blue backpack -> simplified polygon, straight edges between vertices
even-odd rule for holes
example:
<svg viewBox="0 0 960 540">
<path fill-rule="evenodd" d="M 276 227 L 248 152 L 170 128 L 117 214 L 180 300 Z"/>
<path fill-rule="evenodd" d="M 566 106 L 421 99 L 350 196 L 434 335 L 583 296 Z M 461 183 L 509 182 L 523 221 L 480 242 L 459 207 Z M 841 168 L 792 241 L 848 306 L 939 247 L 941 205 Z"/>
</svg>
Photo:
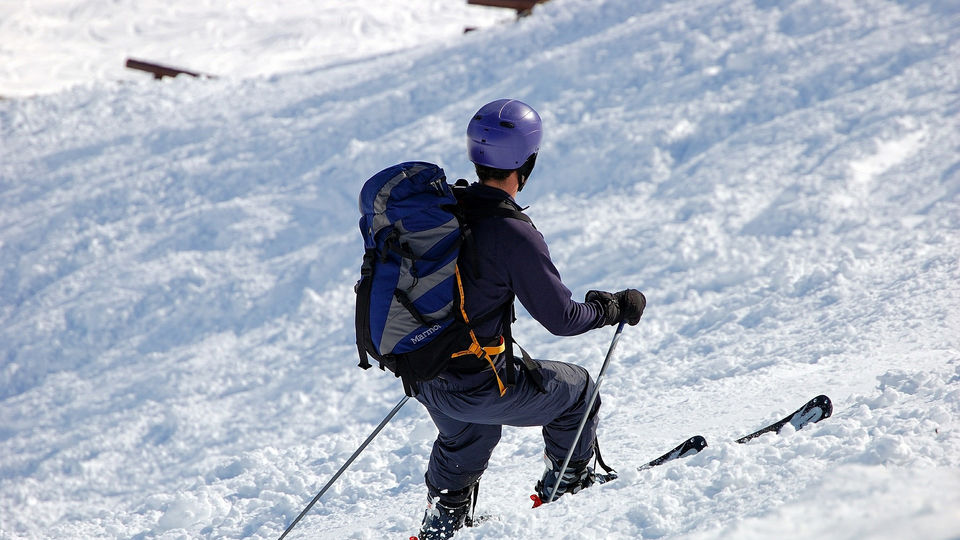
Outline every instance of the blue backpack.
<svg viewBox="0 0 960 540">
<path fill-rule="evenodd" d="M 387 369 L 402 379 L 406 395 L 416 395 L 416 382 L 432 379 L 445 369 L 452 358 L 472 355 L 494 366 L 492 357 L 505 350 L 502 338 L 498 346 L 482 346 L 477 339 L 463 305 L 463 291 L 458 261 L 461 246 L 468 235 L 463 212 L 442 168 L 426 162 L 405 162 L 385 169 L 367 180 L 360 193 L 359 204 L 362 216 L 359 223 L 365 249 L 360 279 L 356 286 L 356 336 L 361 369 L 369 369 L 368 355 L 377 360 L 381 369 Z M 474 324 L 503 314 L 502 308 L 475 319 Z M 502 395 L 506 388 L 494 369 Z"/>
</svg>

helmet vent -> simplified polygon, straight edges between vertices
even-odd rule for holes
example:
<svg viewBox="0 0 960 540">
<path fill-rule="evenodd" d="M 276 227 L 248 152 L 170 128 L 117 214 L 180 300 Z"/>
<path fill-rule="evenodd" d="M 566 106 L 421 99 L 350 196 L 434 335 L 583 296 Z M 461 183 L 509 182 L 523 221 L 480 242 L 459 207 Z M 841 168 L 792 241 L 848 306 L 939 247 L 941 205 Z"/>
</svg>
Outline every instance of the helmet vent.
<svg viewBox="0 0 960 540">
<path fill-rule="evenodd" d="M 511 122 L 507 121 L 502 121 L 498 124 L 503 127 L 511 129 L 515 128 L 515 124 Z"/>
</svg>

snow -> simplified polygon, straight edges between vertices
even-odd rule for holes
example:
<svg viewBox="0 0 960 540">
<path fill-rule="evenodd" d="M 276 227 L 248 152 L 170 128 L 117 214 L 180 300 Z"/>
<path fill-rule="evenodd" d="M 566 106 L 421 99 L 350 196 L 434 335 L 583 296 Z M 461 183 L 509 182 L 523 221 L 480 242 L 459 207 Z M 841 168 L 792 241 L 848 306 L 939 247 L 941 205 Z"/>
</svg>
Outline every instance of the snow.
<svg viewBox="0 0 960 540">
<path fill-rule="evenodd" d="M 127 57 L 217 76 L 252 77 L 323 68 L 449 40 L 468 28 L 485 28 L 511 17 L 503 11 L 446 0 L 405 0 L 385 9 L 383 0 L 353 0 L 346 2 L 291 0 L 256 2 L 237 0 L 172 0 L 168 2 L 132 0 L 46 0 L 0 3 L 0 33 L 5 37 L 0 45 L 0 96 L 21 96 L 53 92 L 95 81 L 135 81 L 152 75 L 124 69 Z"/>
<path fill-rule="evenodd" d="M 497 516 L 457 538 L 955 538 L 960 528 L 960 54 L 960 8 L 943 0 L 734 0 L 553 0 L 517 22 L 509 13 L 440 1 L 368 2 L 71 2 L 45 0 L 0 6 L 0 235 L 0 538 L 276 538 L 403 395 L 396 378 L 356 368 L 351 308 L 361 249 L 355 200 L 364 179 L 394 162 L 419 158 L 440 163 L 451 178 L 470 177 L 463 136 L 466 120 L 485 101 L 508 96 L 526 100 L 545 118 L 545 139 L 537 169 L 521 196 L 571 290 L 641 288 L 650 302 L 642 323 L 627 329 L 603 383 L 600 442 L 623 479 L 532 511 L 527 498 L 542 469 L 540 430 L 507 428 L 482 481 L 479 510 Z M 410 402 L 296 528 L 292 538 L 405 538 L 416 532 L 425 502 L 422 478 L 435 430 L 421 406 Z M 536 356 L 580 363 L 597 374 L 613 329 L 571 338 L 552 337 L 521 311 L 514 335 Z M 736 445 L 732 440 L 784 415 L 821 392 L 834 399 L 834 417 L 801 430 Z M 121 68 L 126 55 L 218 74 L 217 79 L 153 79 Z M 639 473 L 633 468 L 700 432 L 711 444 L 699 455 Z"/>
</svg>

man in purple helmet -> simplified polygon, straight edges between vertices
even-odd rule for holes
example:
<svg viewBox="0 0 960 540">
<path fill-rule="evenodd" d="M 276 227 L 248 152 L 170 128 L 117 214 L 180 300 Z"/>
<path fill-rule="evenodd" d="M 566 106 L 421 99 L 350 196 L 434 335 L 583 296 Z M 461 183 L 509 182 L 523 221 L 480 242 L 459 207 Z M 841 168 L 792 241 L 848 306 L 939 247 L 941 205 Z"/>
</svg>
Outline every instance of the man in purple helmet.
<svg viewBox="0 0 960 540">
<path fill-rule="evenodd" d="M 596 447 L 599 398 L 590 412 L 586 406 L 595 384 L 584 368 L 568 363 L 530 359 L 525 352 L 515 360 L 510 325 L 513 319 L 513 300 L 518 298 L 530 314 L 554 335 L 575 335 L 624 320 L 633 325 L 638 324 L 646 303 L 642 294 L 632 288 L 614 294 L 601 291 L 589 291 L 583 303 L 573 300 L 550 257 L 545 241 L 514 199 L 528 181 L 539 151 L 543 125 L 537 111 L 518 100 L 502 99 L 484 105 L 472 118 L 467 129 L 469 158 L 475 165 L 479 183 L 458 183 L 458 198 L 463 206 L 471 232 L 470 244 L 461 249 L 460 263 L 466 311 L 481 342 L 503 352 L 496 356 L 497 377 L 487 362 L 452 359 L 448 369 L 432 380 L 420 383 L 417 399 L 425 406 L 439 430 L 425 476 L 428 492 L 428 504 L 419 539 L 449 539 L 455 530 L 471 524 L 480 479 L 504 426 L 543 426 L 546 470 L 534 489 L 543 501 L 560 478 L 557 496 L 577 492 L 598 480 L 590 462 Z M 586 414 L 588 419 L 581 436 L 574 446 L 577 427 Z M 573 445 L 574 451 L 569 466 L 561 473 L 560 466 Z M 501 380 L 508 381 L 503 392 L 499 386 Z"/>
</svg>

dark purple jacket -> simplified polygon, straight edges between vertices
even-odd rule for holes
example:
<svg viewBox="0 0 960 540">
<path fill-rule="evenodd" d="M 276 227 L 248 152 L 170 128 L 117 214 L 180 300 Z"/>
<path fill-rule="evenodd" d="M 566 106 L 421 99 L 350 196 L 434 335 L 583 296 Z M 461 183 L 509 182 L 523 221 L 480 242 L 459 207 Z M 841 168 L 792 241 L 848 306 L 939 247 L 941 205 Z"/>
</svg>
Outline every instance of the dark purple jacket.
<svg viewBox="0 0 960 540">
<path fill-rule="evenodd" d="M 473 247 L 465 246 L 466 256 L 461 260 L 471 267 L 462 273 L 466 311 L 472 320 L 505 304 L 513 293 L 534 318 L 553 334 L 567 336 L 580 334 L 602 325 L 603 314 L 596 304 L 573 301 L 570 291 L 562 282 L 558 271 L 551 260 L 547 246 L 542 235 L 529 223 L 514 218 L 492 217 L 470 221 Z M 483 206 L 494 206 L 505 199 L 519 212 L 520 208 L 505 191 L 475 182 L 467 188 L 466 205 L 475 200 Z M 499 316 L 479 323 L 476 331 L 479 339 L 502 335 L 504 319 Z"/>
</svg>

